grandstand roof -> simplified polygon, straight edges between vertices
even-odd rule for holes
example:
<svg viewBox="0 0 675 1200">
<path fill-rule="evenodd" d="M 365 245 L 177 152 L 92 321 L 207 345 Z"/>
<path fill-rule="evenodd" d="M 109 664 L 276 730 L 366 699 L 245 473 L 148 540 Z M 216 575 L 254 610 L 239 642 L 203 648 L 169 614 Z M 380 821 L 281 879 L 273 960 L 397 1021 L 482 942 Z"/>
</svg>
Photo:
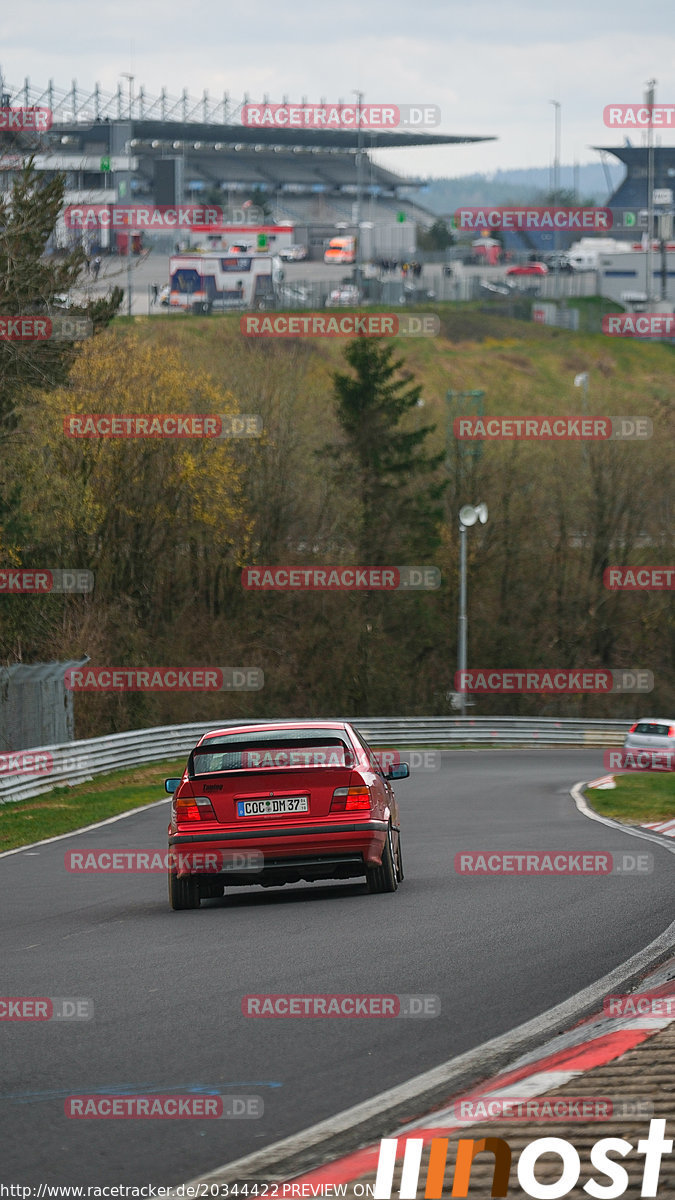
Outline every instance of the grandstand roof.
<svg viewBox="0 0 675 1200">
<path fill-rule="evenodd" d="M 358 130 L 349 128 L 333 130 L 314 129 L 256 128 L 241 123 L 244 107 L 251 102 L 247 95 L 239 102 L 225 93 L 220 101 L 210 98 L 206 89 L 200 98 L 190 97 L 185 88 L 180 97 L 171 97 L 163 87 L 159 96 L 148 95 L 143 85 L 135 87 L 132 79 L 130 95 L 120 83 L 115 93 L 104 92 L 97 83 L 92 90 L 79 88 L 76 79 L 68 90 L 58 89 L 51 80 L 46 88 L 36 87 L 26 78 L 22 87 L 17 88 L 7 83 L 1 85 L 10 105 L 47 106 L 52 112 L 55 131 L 66 133 L 70 130 L 100 124 L 133 123 L 134 136 L 152 139 L 164 137 L 179 140 L 190 127 L 190 136 L 227 141 L 235 140 L 245 145 L 257 144 L 348 149 L 358 144 Z M 410 131 L 363 129 L 363 146 L 369 149 L 447 144 L 463 144 L 496 139 L 492 137 L 436 133 L 430 134 Z M 270 103 L 264 96 L 262 104 Z"/>
<path fill-rule="evenodd" d="M 591 147 L 596 151 L 613 155 L 629 167 L 635 165 L 644 166 L 647 160 L 648 146 L 620 146 L 618 147 Z M 653 146 L 653 152 L 656 160 L 668 160 L 675 161 L 675 146 Z"/>
<path fill-rule="evenodd" d="M 257 128 L 236 124 L 210 123 L 151 120 L 131 118 L 132 136 L 144 140 L 179 140 L 187 138 L 240 144 L 244 146 L 292 147 L 354 150 L 358 144 L 358 131 L 350 129 L 329 130 L 313 129 Z M 391 148 L 418 147 L 446 144 L 463 144 L 497 140 L 490 136 L 421 133 L 415 132 L 365 129 L 362 134 L 362 147 L 367 150 Z M 54 122 L 51 132 L 61 134 L 114 124 L 129 124 L 128 119 L 120 121 L 116 118 L 99 118 L 84 126 L 81 121 Z"/>
</svg>

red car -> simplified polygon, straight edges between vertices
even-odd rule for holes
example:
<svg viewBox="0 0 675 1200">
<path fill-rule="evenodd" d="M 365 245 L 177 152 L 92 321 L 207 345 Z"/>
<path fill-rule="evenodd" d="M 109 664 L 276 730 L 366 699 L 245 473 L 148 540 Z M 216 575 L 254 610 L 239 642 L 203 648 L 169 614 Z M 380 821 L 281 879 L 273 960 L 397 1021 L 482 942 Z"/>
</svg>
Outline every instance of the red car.
<svg viewBox="0 0 675 1200">
<path fill-rule="evenodd" d="M 510 267 L 506 272 L 506 275 L 533 275 L 544 276 L 548 274 L 548 268 L 544 263 L 536 262 Z"/>
<path fill-rule="evenodd" d="M 226 886 L 252 885 L 275 886 L 293 882 L 365 877 L 368 892 L 394 892 L 403 877 L 399 812 L 390 780 L 409 776 L 407 763 L 382 769 L 374 752 L 350 724 L 333 720 L 249 725 L 212 731 L 204 735 L 190 754 L 183 777 L 165 780 L 166 791 L 173 794 L 169 835 L 169 898 L 172 909 L 199 908 L 201 899 L 222 896 Z"/>
</svg>

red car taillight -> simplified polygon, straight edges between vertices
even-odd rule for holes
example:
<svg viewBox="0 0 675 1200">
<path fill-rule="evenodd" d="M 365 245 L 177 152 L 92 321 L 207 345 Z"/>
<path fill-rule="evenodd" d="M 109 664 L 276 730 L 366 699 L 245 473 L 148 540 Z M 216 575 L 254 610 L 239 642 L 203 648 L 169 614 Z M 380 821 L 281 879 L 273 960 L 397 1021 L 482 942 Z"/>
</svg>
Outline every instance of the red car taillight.
<svg viewBox="0 0 675 1200">
<path fill-rule="evenodd" d="M 668 737 L 675 737 L 675 726 L 671 725 L 668 730 Z"/>
<path fill-rule="evenodd" d="M 335 789 L 331 803 L 330 811 L 343 811 L 366 810 L 371 809 L 371 801 L 370 790 L 365 786 L 354 786 Z"/>
<path fill-rule="evenodd" d="M 636 723 L 629 729 L 629 733 L 633 733 L 636 729 L 639 722 L 637 723 Z"/>
<path fill-rule="evenodd" d="M 174 800 L 173 807 L 176 821 L 180 823 L 205 820 L 210 821 L 215 821 L 216 817 L 210 798 L 204 796 L 192 797 L 185 797 Z"/>
</svg>

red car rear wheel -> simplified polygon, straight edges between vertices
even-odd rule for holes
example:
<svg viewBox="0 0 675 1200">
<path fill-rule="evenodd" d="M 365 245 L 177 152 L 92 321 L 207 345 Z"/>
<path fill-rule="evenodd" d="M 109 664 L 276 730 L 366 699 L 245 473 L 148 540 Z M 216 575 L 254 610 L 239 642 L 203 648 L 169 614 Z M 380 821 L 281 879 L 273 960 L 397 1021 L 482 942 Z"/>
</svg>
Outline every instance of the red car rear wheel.
<svg viewBox="0 0 675 1200">
<path fill-rule="evenodd" d="M 179 877 L 169 870 L 168 875 L 168 886 L 170 907 L 174 910 L 181 910 L 199 908 L 200 904 L 200 894 L 198 881 L 190 876 Z"/>
<path fill-rule="evenodd" d="M 372 894 L 377 893 L 393 892 L 397 890 L 398 883 L 393 844 L 393 834 L 391 824 L 389 824 L 387 837 L 383 851 L 381 865 L 376 867 L 369 867 L 366 871 L 366 882 L 368 891 Z"/>
</svg>

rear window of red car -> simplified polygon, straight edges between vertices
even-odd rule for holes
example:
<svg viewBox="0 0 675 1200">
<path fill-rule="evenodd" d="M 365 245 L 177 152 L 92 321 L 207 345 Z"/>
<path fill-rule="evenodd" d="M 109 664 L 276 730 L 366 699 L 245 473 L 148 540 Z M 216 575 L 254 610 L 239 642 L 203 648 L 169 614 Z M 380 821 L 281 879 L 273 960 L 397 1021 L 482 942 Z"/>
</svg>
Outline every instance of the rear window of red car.
<svg viewBox="0 0 675 1200">
<path fill-rule="evenodd" d="M 309 768 L 352 768 L 355 764 L 354 752 L 346 740 L 329 732 L 296 730 L 286 732 L 269 730 L 251 734 L 234 735 L 230 738 L 223 736 L 208 741 L 195 748 L 190 757 L 188 768 L 191 776 L 224 772 L 261 769 L 268 770 L 304 767 Z"/>
</svg>

